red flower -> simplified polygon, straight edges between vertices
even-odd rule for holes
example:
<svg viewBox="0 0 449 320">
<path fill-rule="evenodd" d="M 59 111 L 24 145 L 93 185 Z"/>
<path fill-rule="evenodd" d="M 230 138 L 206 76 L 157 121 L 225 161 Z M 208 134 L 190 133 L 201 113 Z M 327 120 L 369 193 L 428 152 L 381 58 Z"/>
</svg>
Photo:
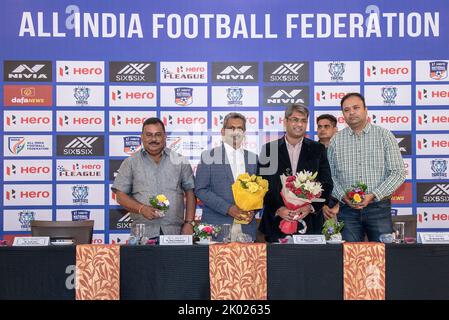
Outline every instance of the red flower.
<svg viewBox="0 0 449 320">
<path fill-rule="evenodd" d="M 351 199 L 354 197 L 355 193 L 356 192 L 351 191 L 348 193 L 348 197 Z"/>
<path fill-rule="evenodd" d="M 289 176 L 288 178 L 287 176 L 286 182 L 294 182 L 296 178 L 295 176 Z"/>
<path fill-rule="evenodd" d="M 202 231 L 207 232 L 205 233 L 211 234 L 213 232 L 213 228 L 210 226 L 205 226 Z"/>
</svg>

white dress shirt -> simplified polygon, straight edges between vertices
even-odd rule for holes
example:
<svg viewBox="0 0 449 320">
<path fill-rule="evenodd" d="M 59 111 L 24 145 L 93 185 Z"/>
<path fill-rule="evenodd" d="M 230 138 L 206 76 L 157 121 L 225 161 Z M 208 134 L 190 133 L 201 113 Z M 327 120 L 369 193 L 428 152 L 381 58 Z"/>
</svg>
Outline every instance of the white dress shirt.
<svg viewBox="0 0 449 320">
<path fill-rule="evenodd" d="M 224 143 L 224 146 L 227 158 L 231 167 L 232 172 L 234 180 L 235 182 L 239 175 L 245 173 L 246 171 L 244 155 L 244 149 L 241 147 L 237 149 L 234 149 L 233 147 L 226 143 Z"/>
</svg>

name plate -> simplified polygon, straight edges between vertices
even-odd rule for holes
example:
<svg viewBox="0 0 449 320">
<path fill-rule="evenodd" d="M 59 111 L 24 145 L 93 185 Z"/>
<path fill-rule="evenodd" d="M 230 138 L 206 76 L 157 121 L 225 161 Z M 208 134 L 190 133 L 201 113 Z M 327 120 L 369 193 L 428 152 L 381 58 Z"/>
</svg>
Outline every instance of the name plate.
<svg viewBox="0 0 449 320">
<path fill-rule="evenodd" d="M 326 244 L 325 236 L 323 235 L 293 235 L 293 243 L 296 244 Z"/>
<path fill-rule="evenodd" d="M 159 244 L 162 245 L 192 245 L 193 243 L 193 239 L 192 235 L 161 235 L 159 238 Z"/>
<path fill-rule="evenodd" d="M 50 237 L 46 236 L 48 237 L 15 237 L 14 239 L 13 246 L 47 246 L 49 245 Z"/>
<path fill-rule="evenodd" d="M 424 244 L 449 244 L 449 232 L 422 232 L 424 233 L 419 233 L 418 242 Z"/>
</svg>

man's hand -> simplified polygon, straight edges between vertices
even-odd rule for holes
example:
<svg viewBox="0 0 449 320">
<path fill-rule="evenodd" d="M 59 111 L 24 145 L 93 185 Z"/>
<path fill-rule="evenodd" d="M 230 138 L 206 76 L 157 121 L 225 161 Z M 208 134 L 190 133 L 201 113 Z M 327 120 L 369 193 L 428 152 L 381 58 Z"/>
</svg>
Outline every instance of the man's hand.
<svg viewBox="0 0 449 320">
<path fill-rule="evenodd" d="M 332 208 L 330 208 L 326 205 L 323 206 L 322 211 L 323 209 L 323 214 L 326 220 L 334 218 L 338 214 L 339 210 L 339 203 L 338 203 Z"/>
<path fill-rule="evenodd" d="M 291 211 L 285 207 L 280 207 L 277 211 L 277 215 L 283 219 L 289 221 L 294 221 L 293 218 L 294 214 L 290 213 L 293 211 Z"/>
<path fill-rule="evenodd" d="M 307 205 L 301 207 L 296 210 L 292 211 L 290 211 L 290 218 L 291 216 L 293 220 L 299 220 L 303 219 L 311 212 L 312 208 L 311 204 L 307 204 Z"/>
<path fill-rule="evenodd" d="M 194 233 L 193 226 L 192 224 L 188 223 L 184 223 L 181 230 L 181 235 L 192 235 Z"/>
<path fill-rule="evenodd" d="M 248 215 L 247 216 L 247 212 L 242 210 L 235 205 L 232 205 L 228 210 L 227 214 L 232 217 L 238 220 L 246 220 Z"/>
<path fill-rule="evenodd" d="M 374 194 L 366 194 L 363 199 L 363 200 L 360 204 L 356 205 L 357 210 L 358 209 L 362 209 L 366 207 L 368 205 L 374 201 Z"/>
<path fill-rule="evenodd" d="M 157 219 L 161 217 L 153 207 L 148 206 L 144 205 L 140 212 L 146 219 L 151 220 Z"/>
</svg>

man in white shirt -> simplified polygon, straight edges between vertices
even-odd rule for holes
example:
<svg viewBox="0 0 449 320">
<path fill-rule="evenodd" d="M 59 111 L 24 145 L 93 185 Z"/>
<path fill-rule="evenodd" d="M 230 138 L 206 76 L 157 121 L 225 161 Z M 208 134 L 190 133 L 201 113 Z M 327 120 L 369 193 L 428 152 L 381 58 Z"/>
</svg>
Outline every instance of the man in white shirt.
<svg viewBox="0 0 449 320">
<path fill-rule="evenodd" d="M 246 172 L 250 174 L 256 174 L 257 170 L 257 155 L 242 148 L 242 144 L 245 138 L 246 124 L 246 118 L 240 113 L 232 112 L 225 116 L 221 133 L 223 142 L 221 146 L 203 152 L 200 163 L 197 167 L 195 185 L 195 193 L 199 199 L 203 202 L 203 212 L 201 222 L 217 225 L 226 224 L 233 224 L 234 219 L 241 220 L 245 224 L 237 224 L 232 228 L 234 235 L 240 231 L 240 225 L 242 232 L 250 235 L 254 241 L 256 237 L 256 222 L 254 218 L 255 212 L 247 212 L 240 209 L 235 203 L 232 191 L 232 185 L 236 180 L 239 175 Z"/>
</svg>

